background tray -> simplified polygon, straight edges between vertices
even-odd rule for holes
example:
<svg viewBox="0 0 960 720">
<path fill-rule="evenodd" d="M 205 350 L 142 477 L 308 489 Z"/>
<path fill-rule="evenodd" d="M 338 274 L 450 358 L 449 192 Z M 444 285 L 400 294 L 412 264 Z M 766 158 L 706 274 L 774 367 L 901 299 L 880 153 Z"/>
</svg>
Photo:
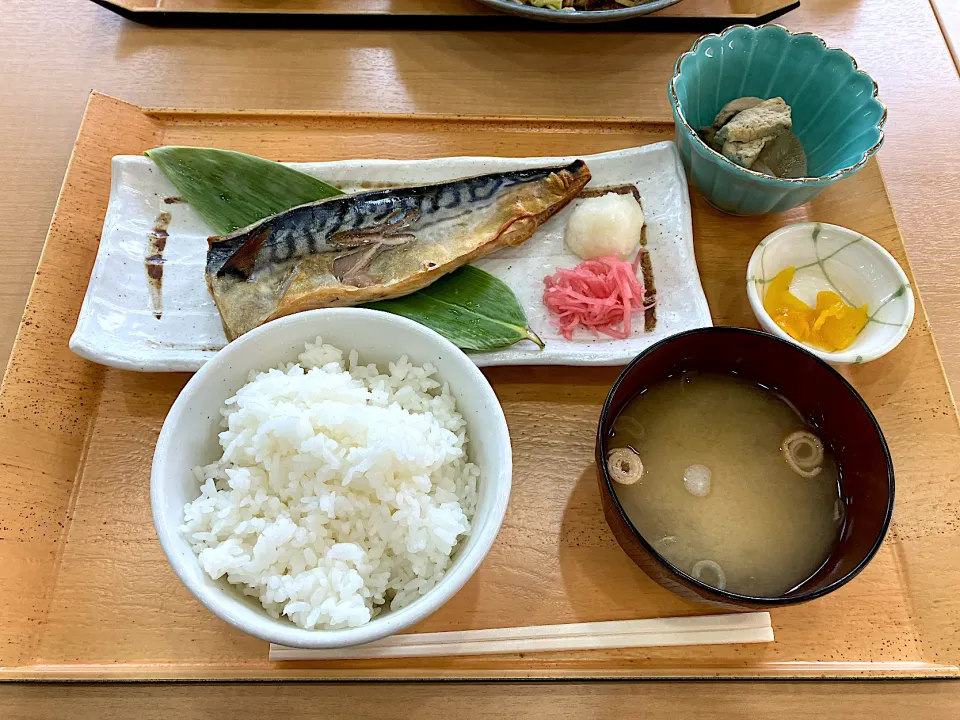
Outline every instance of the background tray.
<svg viewBox="0 0 960 720">
<path fill-rule="evenodd" d="M 98 4 L 131 20 L 149 25 L 282 27 L 357 28 L 394 28 L 501 30 L 514 29 L 563 30 L 584 29 L 581 24 L 546 23 L 504 14 L 471 0 L 92 0 Z M 639 18 L 613 23 L 591 24 L 591 31 L 604 30 L 712 31 L 740 22 L 758 24 L 770 21 L 800 5 L 800 0 L 683 0 L 675 5 Z"/>
<path fill-rule="evenodd" d="M 147 111 L 96 93 L 90 100 L 0 395 L 0 623 L 0 679 L 251 678 L 386 679 L 708 677 L 960 677 L 960 567 L 960 470 L 956 461 L 960 426 L 921 304 L 908 338 L 894 353 L 845 372 L 873 408 L 887 436 L 897 471 L 898 497 L 891 533 L 873 562 L 855 581 L 819 601 L 771 612 L 777 641 L 770 645 L 677 648 L 385 661 L 274 663 L 267 661 L 267 645 L 220 622 L 193 600 L 168 567 L 153 531 L 148 500 L 150 458 L 163 417 L 187 376 L 138 374 L 99 367 L 70 354 L 67 345 L 90 273 L 109 194 L 111 156 L 165 144 L 215 145 L 282 160 L 441 156 L 461 154 L 515 155 L 593 153 L 669 139 L 673 125 L 637 120 L 572 120 Z M 520 367 L 486 370 L 504 406 L 515 448 L 514 492 L 501 534 L 479 572 L 451 602 L 415 629 L 420 632 L 705 613 L 653 583 L 621 552 L 603 519 L 593 468 L 593 436 L 601 404 L 617 369 Z M 734 218 L 716 212 L 694 193 L 694 231 L 703 284 L 716 323 L 754 325 L 744 290 L 745 265 L 761 237 L 786 222 L 813 219 L 847 225 L 881 242 L 910 272 L 878 167 L 873 160 L 856 176 L 828 189 L 809 205 L 776 217 Z"/>
</svg>

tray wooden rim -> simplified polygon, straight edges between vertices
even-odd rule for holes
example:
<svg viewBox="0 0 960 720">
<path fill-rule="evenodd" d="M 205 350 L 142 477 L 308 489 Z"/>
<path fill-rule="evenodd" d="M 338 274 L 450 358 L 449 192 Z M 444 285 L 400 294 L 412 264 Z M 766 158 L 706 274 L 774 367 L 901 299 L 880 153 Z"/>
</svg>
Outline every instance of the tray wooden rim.
<svg viewBox="0 0 960 720">
<path fill-rule="evenodd" d="M 903 661 L 883 662 L 836 662 L 816 661 L 747 667 L 711 668 L 708 673 L 696 668 L 685 671 L 674 666 L 612 669 L 572 669 L 547 662 L 541 667 L 529 670 L 499 670 L 486 673 L 468 669 L 441 670 L 419 668 L 415 677 L 401 669 L 374 668 L 321 670 L 298 663 L 284 664 L 284 668 L 245 668 L 197 662 L 95 664 L 30 664 L 0 668 L 0 681 L 35 680 L 146 680 L 171 679 L 216 680 L 254 680 L 273 679 L 354 681 L 507 680 L 650 680 L 718 678 L 737 679 L 891 678 L 960 677 L 960 668 L 948 663 Z M 591 118 L 545 118 L 517 116 L 437 114 L 432 115 L 264 110 L 241 111 L 145 107 L 136 109 L 153 122 L 178 119 L 185 122 L 205 120 L 235 121 L 234 125 L 281 118 L 291 123 L 345 121 L 440 123 L 452 122 L 468 123 L 477 128 L 496 123 L 540 128 L 593 127 L 623 128 L 640 125 L 671 127 L 673 121 L 640 117 Z M 91 106 L 100 102 L 129 104 L 93 91 L 71 156 L 46 240 L 50 240 L 60 217 L 69 211 L 64 205 L 64 191 L 77 162 L 81 139 Z M 50 246 L 45 242 L 37 272 L 0 388 L 0 402 L 4 397 L 11 369 L 15 365 L 36 294 L 42 289 L 39 279 Z M 955 399 L 944 377 L 955 421 L 959 421 Z M 929 334 L 941 376 L 944 372 L 933 334 Z M 923 322 L 927 320 L 921 296 L 916 292 Z M 908 259 L 904 270 L 913 278 Z M 891 204 L 884 184 L 885 202 Z M 890 206 L 894 225 L 897 220 Z M 97 368 L 93 372 L 102 373 L 105 369 Z"/>
<path fill-rule="evenodd" d="M 0 668 L 0 683 L 31 682 L 151 682 L 164 681 L 187 682 L 308 682 L 340 683 L 496 682 L 569 683 L 581 682 L 742 681 L 786 682 L 819 680 L 842 681 L 846 680 L 863 681 L 960 680 L 960 670 L 957 666 L 922 662 L 892 661 L 875 663 L 813 662 L 803 667 L 787 664 L 747 673 L 731 668 L 705 674 L 692 669 L 685 672 L 674 669 L 646 669 L 643 674 L 628 670 L 563 671 L 517 670 L 484 674 L 471 670 L 420 670 L 415 677 L 403 668 L 378 668 L 374 671 L 339 669 L 319 671 L 315 668 L 298 666 L 298 663 L 277 663 L 294 667 L 252 669 L 224 668 L 216 664 L 190 663 L 125 663 L 119 666 L 106 663 L 33 665 L 21 668 Z"/>
<path fill-rule="evenodd" d="M 289 110 L 264 108 L 226 109 L 184 108 L 165 106 L 139 106 L 140 111 L 145 115 L 161 120 L 170 117 L 197 118 L 242 118 L 233 124 L 242 124 L 251 120 L 267 121 L 273 119 L 326 121 L 333 120 L 431 122 L 460 122 L 474 124 L 512 124 L 531 125 L 539 123 L 550 123 L 558 126 L 592 124 L 622 126 L 645 124 L 674 127 L 674 120 L 660 117 L 642 116 L 558 116 L 434 113 L 398 113 L 295 109 Z M 90 92 L 90 97 L 117 99 L 94 90 Z"/>
</svg>

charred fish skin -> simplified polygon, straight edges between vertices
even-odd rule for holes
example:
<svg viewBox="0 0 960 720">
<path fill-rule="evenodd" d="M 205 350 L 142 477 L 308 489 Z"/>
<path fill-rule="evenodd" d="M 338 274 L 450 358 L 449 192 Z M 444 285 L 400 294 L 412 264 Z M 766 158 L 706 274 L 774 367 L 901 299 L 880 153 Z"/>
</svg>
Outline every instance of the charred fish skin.
<svg viewBox="0 0 960 720">
<path fill-rule="evenodd" d="M 490 174 L 429 185 L 382 189 L 341 196 L 299 206 L 222 237 L 210 238 L 206 271 L 208 285 L 220 311 L 229 340 L 270 319 L 306 309 L 350 305 L 404 295 L 428 285 L 447 272 L 505 246 L 518 244 L 529 238 L 539 225 L 572 200 L 591 178 L 586 164 L 578 160 L 568 165 Z"/>
</svg>

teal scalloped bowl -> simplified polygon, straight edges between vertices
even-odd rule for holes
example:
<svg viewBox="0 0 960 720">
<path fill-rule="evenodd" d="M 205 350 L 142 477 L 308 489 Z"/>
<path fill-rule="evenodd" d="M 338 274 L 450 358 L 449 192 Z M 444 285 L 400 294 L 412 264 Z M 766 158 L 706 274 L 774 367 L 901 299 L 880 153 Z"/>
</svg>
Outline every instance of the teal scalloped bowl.
<svg viewBox="0 0 960 720">
<path fill-rule="evenodd" d="M 677 61 L 669 89 L 674 115 L 677 147 L 690 180 L 714 207 L 735 215 L 756 215 L 782 212 L 808 202 L 829 185 L 860 170 L 882 145 L 886 109 L 877 96 L 877 85 L 871 77 L 858 69 L 855 60 L 842 49 L 828 47 L 822 39 L 811 33 L 792 33 L 777 25 L 752 26 L 735 25 L 718 34 L 703 35 Z M 693 129 L 710 125 L 717 112 L 729 101 L 742 96 L 781 97 L 792 107 L 793 129 L 805 148 L 810 176 L 796 179 L 776 178 L 741 167 L 706 145 Z"/>
</svg>

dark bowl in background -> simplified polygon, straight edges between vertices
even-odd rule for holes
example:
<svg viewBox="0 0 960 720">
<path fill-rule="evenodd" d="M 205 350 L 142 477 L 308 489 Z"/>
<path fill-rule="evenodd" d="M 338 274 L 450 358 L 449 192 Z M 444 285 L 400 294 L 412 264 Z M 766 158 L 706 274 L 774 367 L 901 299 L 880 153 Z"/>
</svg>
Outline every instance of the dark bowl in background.
<svg viewBox="0 0 960 720">
<path fill-rule="evenodd" d="M 514 0 L 479 0 L 479 2 L 505 13 L 540 21 L 560 23 L 602 23 L 628 20 L 639 17 L 676 4 L 679 0 L 646 0 L 635 6 L 608 10 L 588 11 L 569 11 L 538 7 L 519 3 Z"/>
<path fill-rule="evenodd" d="M 758 331 L 731 327 L 715 327 L 688 331 L 663 340 L 644 351 L 627 366 L 612 387 L 601 413 L 596 444 L 597 472 L 605 518 L 622 548 L 640 568 L 655 581 L 685 598 L 727 607 L 761 609 L 799 603 L 820 597 L 846 584 L 868 564 L 879 548 L 889 527 L 894 503 L 894 470 L 887 445 L 874 415 L 854 388 L 836 371 L 814 355 L 790 343 Z M 769 598 L 748 596 L 719 590 L 693 578 L 665 560 L 637 530 L 623 510 L 606 469 L 607 439 L 615 417 L 634 394 L 669 376 L 687 371 L 736 372 L 739 376 L 771 388 L 789 401 L 815 430 L 838 461 L 846 516 L 839 541 L 821 569 L 805 582 L 784 595 Z"/>
</svg>

